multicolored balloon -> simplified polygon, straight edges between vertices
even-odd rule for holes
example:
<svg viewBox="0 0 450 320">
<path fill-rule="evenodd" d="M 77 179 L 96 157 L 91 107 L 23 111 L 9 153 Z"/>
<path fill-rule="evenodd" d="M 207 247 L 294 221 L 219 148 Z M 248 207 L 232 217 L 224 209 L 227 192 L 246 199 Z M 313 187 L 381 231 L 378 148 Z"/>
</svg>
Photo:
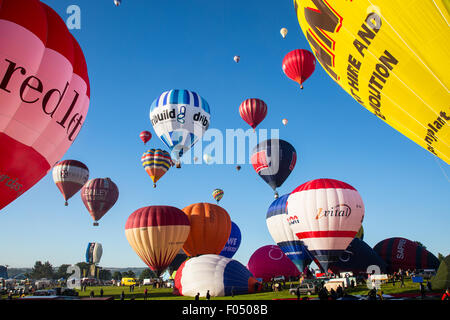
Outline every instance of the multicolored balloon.
<svg viewBox="0 0 450 320">
<path fill-rule="evenodd" d="M 115 183 L 109 178 L 96 178 L 90 180 L 82 187 L 81 192 L 81 198 L 83 202 L 89 213 L 94 220 L 93 226 L 99 226 L 98 222 L 114 205 L 118 199 L 119 191 Z"/>
<path fill-rule="evenodd" d="M 231 220 L 227 211 L 218 205 L 207 203 L 196 203 L 184 208 L 182 211 L 186 214 L 190 221 L 191 229 L 188 237 L 183 246 L 183 249 L 188 256 L 192 257 L 204 254 L 220 254 L 220 253 L 226 244 L 231 232 Z"/>
<path fill-rule="evenodd" d="M 232 258 L 234 256 L 238 249 L 240 245 L 242 237 L 241 232 L 238 226 L 232 221 L 231 222 L 232 225 L 230 235 L 227 242 L 225 246 L 220 253 L 220 255 L 228 258 Z"/>
<path fill-rule="evenodd" d="M 253 253 L 248 262 L 247 267 L 249 270 L 257 279 L 262 278 L 264 282 L 270 281 L 271 279 L 280 276 L 284 276 L 287 280 L 290 277 L 296 277 L 300 275 L 299 271 L 293 263 L 283 252 L 277 245 L 266 245 L 258 249 Z"/>
<path fill-rule="evenodd" d="M 212 193 L 212 195 L 214 199 L 215 201 L 216 199 L 217 204 L 219 203 L 222 198 L 224 194 L 224 191 L 221 189 L 214 189 Z"/>
<path fill-rule="evenodd" d="M 359 103 L 389 125 L 450 165 L 450 118 L 449 99 L 450 75 L 448 64 L 450 53 L 449 2 L 445 0 L 419 1 L 410 6 L 408 2 L 384 0 L 336 1 L 314 0 L 295 0 L 294 5 L 300 26 L 317 59 L 330 77 Z"/>
<path fill-rule="evenodd" d="M 86 165 L 79 161 L 75 160 L 65 160 L 56 164 L 53 168 L 52 172 L 53 180 L 56 185 L 60 191 L 64 198 L 66 207 L 68 204 L 68 200 L 81 189 L 84 184 L 88 181 L 89 175 L 89 171 Z"/>
<path fill-rule="evenodd" d="M 175 275 L 174 288 L 173 293 L 176 295 L 189 296 L 193 297 L 199 293 L 201 297 L 205 297 L 208 291 L 211 297 L 228 296 L 235 294 L 246 294 L 258 292 L 262 289 L 261 283 L 257 281 L 248 269 L 239 262 L 219 255 L 211 254 L 207 254 L 189 259 L 182 264 Z"/>
<path fill-rule="evenodd" d="M 263 100 L 256 98 L 245 99 L 240 105 L 239 108 L 239 112 L 242 119 L 254 129 L 263 121 L 267 114 L 267 104 Z"/>
<path fill-rule="evenodd" d="M 285 117 L 283 120 L 282 118 L 282 121 L 283 125 L 287 125 L 288 121 Z"/>
<path fill-rule="evenodd" d="M 303 89 L 303 83 L 311 76 L 315 69 L 316 60 L 314 56 L 310 51 L 302 49 L 297 49 L 288 53 L 284 58 L 282 64 L 282 68 L 287 77 L 296 82 L 300 84 L 300 88 Z"/>
<path fill-rule="evenodd" d="M 439 261 L 436 256 L 435 256 L 424 247 L 416 242 L 400 237 L 393 237 L 381 241 L 374 246 L 374 251 L 387 263 L 387 270 L 389 273 L 398 272 L 400 268 L 401 270 L 431 269 L 437 269 L 439 266 Z"/>
<path fill-rule="evenodd" d="M 348 247 L 360 228 L 364 217 L 364 204 L 358 191 L 350 185 L 344 182 L 332 179 L 317 179 L 305 183 L 293 190 L 289 196 L 287 202 L 287 212 L 289 224 L 293 232 L 298 238 L 304 242 L 309 251 L 318 261 L 322 265 L 323 270 L 327 271 L 330 264 L 336 262 L 343 251 Z"/>
<path fill-rule="evenodd" d="M 273 201 L 268 210 L 266 216 L 266 223 L 270 234 L 277 245 L 284 253 L 295 265 L 300 272 L 304 272 L 305 268 L 313 261 L 313 258 L 301 240 L 299 240 L 293 232 L 289 224 L 286 204 L 289 194 L 286 194 Z"/>
<path fill-rule="evenodd" d="M 140 134 L 140 138 L 144 143 L 145 145 L 152 137 L 152 136 L 151 132 L 147 131 L 142 131 Z"/>
<path fill-rule="evenodd" d="M 254 149 L 251 158 L 251 162 L 255 171 L 275 192 L 275 198 L 278 198 L 278 192 L 275 190 L 282 185 L 295 167 L 297 159 L 297 155 L 294 147 L 286 141 L 279 139 L 269 139 L 271 140 L 266 140 L 258 144 Z"/>
<path fill-rule="evenodd" d="M 172 160 L 169 153 L 167 151 L 159 149 L 149 149 L 142 155 L 141 160 L 142 164 L 145 170 L 152 180 L 154 184 L 153 183 L 153 187 L 156 187 L 156 183 L 170 168 L 173 164 Z"/>
<path fill-rule="evenodd" d="M 158 277 L 165 271 L 176 257 L 188 236 L 190 229 L 190 223 L 188 218 L 180 209 L 170 206 L 147 206 L 134 211 L 128 218 L 125 227 L 125 235 L 130 245 L 136 253 L 150 269 L 156 273 Z"/>
<path fill-rule="evenodd" d="M 170 90 L 163 93 L 154 100 L 150 108 L 150 120 L 157 136 L 170 148 L 172 156 L 179 166 L 180 159 L 184 153 L 188 151 L 203 135 L 210 125 L 210 107 L 206 100 L 196 93 L 188 90 Z"/>
<path fill-rule="evenodd" d="M 93 264 L 97 264 L 99 263 L 102 256 L 103 251 L 101 243 L 93 242 L 89 242 L 86 251 L 86 263 Z"/>
<path fill-rule="evenodd" d="M 0 100 L 0 209 L 5 207 L 40 181 L 63 156 L 77 137 L 83 125 L 89 107 L 90 95 L 90 86 L 85 58 L 79 44 L 69 31 L 64 21 L 55 11 L 45 4 L 36 0 L 2 0 L 0 7 L 0 54 L 3 78 L 0 84 L 1 93 Z"/>
</svg>

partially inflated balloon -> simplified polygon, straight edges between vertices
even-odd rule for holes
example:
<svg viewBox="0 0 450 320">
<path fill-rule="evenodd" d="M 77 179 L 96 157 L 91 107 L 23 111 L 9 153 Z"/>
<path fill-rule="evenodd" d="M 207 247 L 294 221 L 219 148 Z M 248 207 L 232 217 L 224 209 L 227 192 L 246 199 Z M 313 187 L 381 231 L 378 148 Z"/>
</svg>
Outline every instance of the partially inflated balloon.
<svg viewBox="0 0 450 320">
<path fill-rule="evenodd" d="M 263 100 L 256 98 L 245 99 L 240 105 L 239 108 L 239 112 L 242 119 L 254 129 L 263 121 L 267 114 L 267 104 Z"/>
<path fill-rule="evenodd" d="M 55 163 L 64 155 L 80 132 L 89 107 L 90 87 L 85 58 L 79 44 L 68 30 L 65 23 L 53 9 L 37 0 L 1 0 L 0 5 L 0 71 L 0 209 L 12 202 L 43 178 Z"/>
<path fill-rule="evenodd" d="M 140 138 L 144 143 L 145 144 L 151 139 L 152 135 L 149 131 L 142 131 L 140 134 Z"/>
<path fill-rule="evenodd" d="M 300 88 L 303 89 L 303 83 L 311 76 L 315 69 L 316 60 L 313 54 L 307 50 L 301 49 L 297 49 L 288 53 L 284 58 L 282 64 L 282 68 L 287 77 L 296 82 L 300 84 Z"/>
<path fill-rule="evenodd" d="M 220 254 L 228 239 L 231 231 L 231 220 L 229 215 L 225 209 L 217 205 L 208 203 L 196 203 L 184 208 L 183 211 L 188 217 L 191 225 L 191 230 L 187 239 L 183 246 L 183 248 L 187 255 L 191 257 L 203 254 Z"/>
<path fill-rule="evenodd" d="M 153 186 L 156 187 L 156 182 L 169 170 L 173 163 L 169 153 L 166 151 L 159 149 L 150 149 L 143 154 L 141 158 L 142 165 L 147 173 L 151 178 L 153 182 Z"/>
<path fill-rule="evenodd" d="M 169 206 L 151 206 L 141 208 L 132 213 L 128 218 L 125 227 L 125 235 L 130 245 L 147 266 L 156 273 L 158 277 L 164 272 L 174 259 L 188 236 L 190 229 L 190 225 L 189 220 L 186 216 L 180 209 Z"/>
<path fill-rule="evenodd" d="M 290 174 L 294 168 L 297 160 L 297 155 L 293 146 L 289 143 L 280 139 L 269 139 L 271 140 L 266 140 L 258 144 L 254 149 L 251 158 L 251 162 L 255 171 L 275 192 L 275 198 L 278 198 L 277 188 L 281 186 Z"/>
<path fill-rule="evenodd" d="M 228 258 L 232 258 L 238 249 L 240 245 L 241 241 L 241 232 L 238 226 L 232 221 L 232 225 L 230 235 L 227 242 L 225 246 L 220 253 L 220 255 Z"/>
<path fill-rule="evenodd" d="M 361 226 L 364 216 L 364 205 L 360 195 L 356 189 L 350 185 L 344 182 L 332 179 L 316 179 L 303 184 L 292 191 L 287 200 L 287 213 L 290 226 L 292 230 L 298 238 L 304 242 L 310 252 L 319 262 L 324 270 L 328 270 L 329 264 L 337 261 L 340 254 L 346 249 L 357 233 Z"/>
<path fill-rule="evenodd" d="M 90 215 L 91 215 L 94 220 L 93 226 L 98 226 L 98 221 L 113 207 L 117 200 L 119 195 L 119 191 L 115 183 L 109 178 L 98 178 L 89 180 L 82 188 L 81 191 L 81 198 Z"/>
<path fill-rule="evenodd" d="M 98 264 L 99 263 L 102 256 L 103 251 L 101 243 L 94 242 L 88 243 L 86 251 L 86 263 L 94 264 Z"/>
<path fill-rule="evenodd" d="M 54 182 L 62 194 L 64 198 L 66 207 L 68 204 L 68 200 L 81 189 L 84 184 L 88 181 L 89 175 L 89 171 L 86 165 L 79 161 L 75 160 L 65 160 L 60 162 L 53 167 L 52 174 Z"/>
<path fill-rule="evenodd" d="M 182 155 L 192 147 L 203 135 L 210 125 L 210 107 L 206 100 L 196 93 L 188 90 L 171 90 L 163 93 L 154 100 L 150 108 L 150 120 L 157 135 L 170 149 L 173 158 L 179 163 Z"/>
<path fill-rule="evenodd" d="M 215 189 L 214 191 L 213 189 L 212 195 L 214 199 L 218 204 L 222 198 L 224 194 L 224 191 L 221 189 Z"/>
<path fill-rule="evenodd" d="M 450 53 L 449 2 L 445 0 L 407 2 L 386 0 L 336 1 L 313 0 L 294 0 L 295 9 L 301 28 L 317 59 L 328 74 L 335 81 L 360 104 L 392 127 L 449 164 L 450 160 L 450 115 L 449 100 L 450 74 L 449 69 Z"/>
<path fill-rule="evenodd" d="M 303 272 L 306 266 L 307 266 L 314 260 L 302 241 L 297 238 L 290 227 L 288 219 L 286 203 L 290 194 L 286 194 L 273 201 L 268 210 L 266 216 L 266 223 L 270 234 L 275 242 L 289 259 L 295 264 L 299 272 Z"/>
<path fill-rule="evenodd" d="M 239 262 L 219 255 L 209 254 L 192 258 L 183 263 L 178 270 L 175 276 L 174 287 L 173 293 L 176 295 L 189 296 L 193 297 L 199 293 L 201 297 L 205 297 L 208 291 L 211 297 L 224 296 L 228 296 L 236 294 L 244 294 L 253 293 L 261 290 L 261 284 L 256 280 L 248 269 Z"/>
</svg>

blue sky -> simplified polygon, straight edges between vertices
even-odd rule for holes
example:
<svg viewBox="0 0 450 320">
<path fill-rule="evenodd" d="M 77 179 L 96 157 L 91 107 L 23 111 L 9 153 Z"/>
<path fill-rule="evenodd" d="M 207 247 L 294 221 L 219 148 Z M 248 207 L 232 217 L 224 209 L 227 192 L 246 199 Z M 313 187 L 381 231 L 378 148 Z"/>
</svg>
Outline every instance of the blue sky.
<svg viewBox="0 0 450 320">
<path fill-rule="evenodd" d="M 185 165 L 180 170 L 173 168 L 162 178 L 155 189 L 140 163 L 141 154 L 150 147 L 167 149 L 154 133 L 149 118 L 149 109 L 153 99 L 164 91 L 176 88 L 195 91 L 207 100 L 211 108 L 211 127 L 219 130 L 249 128 L 239 115 L 238 106 L 245 98 L 256 97 L 263 99 L 268 105 L 268 114 L 258 129 L 279 129 L 280 137 L 290 142 L 297 149 L 298 161 L 294 170 L 279 190 L 280 195 L 290 192 L 301 183 L 318 178 L 332 178 L 347 182 L 359 191 L 365 204 L 364 239 L 371 247 L 385 238 L 397 236 L 420 241 L 434 254 L 448 254 L 450 211 L 448 204 L 450 190 L 448 178 L 450 171 L 447 165 L 383 122 L 357 103 L 332 80 L 318 64 L 315 72 L 300 91 L 297 84 L 286 77 L 281 68 L 282 59 L 289 51 L 299 48 L 310 49 L 300 29 L 291 0 L 284 1 L 226 0 L 122 1 L 121 7 L 115 7 L 112 0 L 95 1 L 87 0 L 79 1 L 45 0 L 66 20 L 69 16 L 66 12 L 68 5 L 77 4 L 81 9 L 81 30 L 70 30 L 79 42 L 86 56 L 91 85 L 91 104 L 85 123 L 77 139 L 62 159 L 78 159 L 89 167 L 90 178 L 109 177 L 118 185 L 120 193 L 117 203 L 100 221 L 100 227 L 93 227 L 91 218 L 77 193 L 71 200 L 68 208 L 53 182 L 51 172 L 31 189 L 1 212 L 0 264 L 12 267 L 32 267 L 37 260 L 48 261 L 55 266 L 83 261 L 87 242 L 101 242 L 104 250 L 100 265 L 104 267 L 146 267 L 125 239 L 124 228 L 128 216 L 137 209 L 149 205 L 171 205 L 181 209 L 195 202 L 213 202 L 211 193 L 214 188 L 222 188 L 225 194 L 220 203 L 242 231 L 242 243 L 234 258 L 246 265 L 252 253 L 261 246 L 274 243 L 267 229 L 265 219 L 267 209 L 273 200 L 273 192 L 255 172 L 250 164 L 244 164 L 238 173 L 234 165 Z M 155 135 L 145 147 L 139 138 L 141 130 L 149 130 Z M 283 26 L 290 30 L 285 40 L 279 31 Z M 238 65 L 232 60 L 235 55 L 242 57 Z M 290 119 L 287 127 L 281 124 L 283 118 Z"/>
</svg>

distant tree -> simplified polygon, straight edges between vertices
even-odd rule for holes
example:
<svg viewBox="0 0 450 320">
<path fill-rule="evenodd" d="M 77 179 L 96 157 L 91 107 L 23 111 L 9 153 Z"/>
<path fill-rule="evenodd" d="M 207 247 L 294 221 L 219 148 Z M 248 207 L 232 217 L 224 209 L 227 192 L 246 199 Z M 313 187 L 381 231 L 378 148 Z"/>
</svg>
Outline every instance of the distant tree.
<svg viewBox="0 0 450 320">
<path fill-rule="evenodd" d="M 414 241 L 414 242 L 425 249 L 426 249 L 426 245 L 425 247 L 420 241 Z"/>
<path fill-rule="evenodd" d="M 139 280 L 147 279 L 151 278 L 155 278 L 156 276 L 156 274 L 149 268 L 145 268 L 147 269 L 144 269 L 141 273 L 139 277 Z"/>
<path fill-rule="evenodd" d="M 29 274 L 30 278 L 35 279 L 41 279 L 43 278 L 52 279 L 54 278 L 54 274 L 52 265 L 47 261 L 48 262 L 42 263 L 41 261 L 37 261 L 32 269 L 32 270 Z"/>
<path fill-rule="evenodd" d="M 128 271 L 122 273 L 122 277 L 129 278 L 135 278 L 136 276 L 134 272 L 132 270 L 128 270 Z"/>
<path fill-rule="evenodd" d="M 58 279 L 62 278 L 66 279 L 71 275 L 67 273 L 67 270 L 70 265 L 68 264 L 62 264 L 54 274 L 54 279 Z"/>
<path fill-rule="evenodd" d="M 99 279 L 102 280 L 111 280 L 113 278 L 112 274 L 110 270 L 101 269 L 99 272 Z"/>
<path fill-rule="evenodd" d="M 438 254 L 438 259 L 440 263 L 445 259 L 445 256 L 443 254 L 439 253 Z"/>
<path fill-rule="evenodd" d="M 122 273 L 118 271 L 116 271 L 112 276 L 113 279 L 116 280 L 121 280 L 122 278 Z"/>
<path fill-rule="evenodd" d="M 80 262 L 76 264 L 80 269 L 80 273 L 81 277 L 87 277 L 88 273 L 89 275 L 90 264 L 89 264 L 85 262 Z"/>
</svg>

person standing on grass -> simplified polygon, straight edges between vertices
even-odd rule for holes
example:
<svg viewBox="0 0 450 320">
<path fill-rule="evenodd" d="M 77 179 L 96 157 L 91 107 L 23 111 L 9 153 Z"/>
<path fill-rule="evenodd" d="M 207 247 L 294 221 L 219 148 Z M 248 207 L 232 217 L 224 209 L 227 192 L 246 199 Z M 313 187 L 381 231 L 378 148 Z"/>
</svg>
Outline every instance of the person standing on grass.
<svg viewBox="0 0 450 320">
<path fill-rule="evenodd" d="M 146 288 L 145 287 L 144 296 L 144 300 L 147 300 L 148 289 Z"/>
<path fill-rule="evenodd" d="M 207 300 L 210 300 L 210 295 L 209 290 L 207 290 L 206 297 Z"/>
<path fill-rule="evenodd" d="M 199 292 L 195 295 L 195 299 L 196 301 L 199 300 L 200 293 Z"/>
<path fill-rule="evenodd" d="M 92 289 L 90 292 L 90 298 L 94 298 L 94 292 Z"/>
<path fill-rule="evenodd" d="M 100 296 L 103 297 L 104 292 L 102 287 L 100 290 Z"/>
<path fill-rule="evenodd" d="M 300 287 L 297 287 L 296 291 L 297 299 L 298 300 L 300 300 L 300 295 L 301 297 L 300 291 Z"/>
<path fill-rule="evenodd" d="M 400 277 L 401 283 L 400 287 L 405 287 L 404 280 L 403 272 Z"/>
<path fill-rule="evenodd" d="M 124 300 L 125 296 L 124 291 L 122 291 L 120 296 L 120 300 Z"/>
<path fill-rule="evenodd" d="M 421 298 L 424 299 L 425 297 L 425 288 L 423 284 L 424 283 L 420 283 L 420 288 Z"/>
</svg>

